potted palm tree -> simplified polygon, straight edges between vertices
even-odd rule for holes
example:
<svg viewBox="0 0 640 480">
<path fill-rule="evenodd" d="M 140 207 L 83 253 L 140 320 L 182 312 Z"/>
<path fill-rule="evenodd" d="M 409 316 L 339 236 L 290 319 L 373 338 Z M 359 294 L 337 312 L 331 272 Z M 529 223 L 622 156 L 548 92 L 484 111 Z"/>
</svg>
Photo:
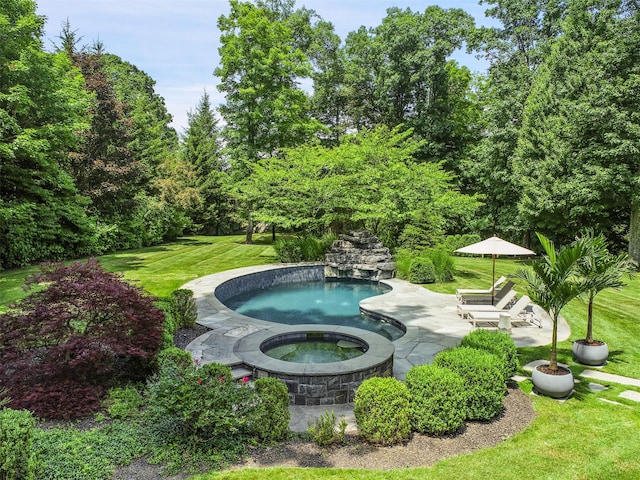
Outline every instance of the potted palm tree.
<svg viewBox="0 0 640 480">
<path fill-rule="evenodd" d="M 574 382 L 572 372 L 567 368 L 559 366 L 557 362 L 557 340 L 558 320 L 562 309 L 572 300 L 585 292 L 584 279 L 579 275 L 578 265 L 585 253 L 584 245 L 577 243 L 556 250 L 554 243 L 544 235 L 536 233 L 544 250 L 543 256 L 532 264 L 531 269 L 521 269 L 516 272 L 516 277 L 524 279 L 531 301 L 544 309 L 552 320 L 552 338 L 549 364 L 538 365 L 532 373 L 532 381 L 537 392 L 555 398 L 563 398 L 569 396 L 573 389 Z"/>
<path fill-rule="evenodd" d="M 574 360 L 585 365 L 601 365 L 605 363 L 609 354 L 608 346 L 604 341 L 593 338 L 593 306 L 596 295 L 603 290 L 609 288 L 620 289 L 624 284 L 623 278 L 625 274 L 631 275 L 633 270 L 633 264 L 627 254 L 614 255 L 608 252 L 606 238 L 601 234 L 596 237 L 591 230 L 576 239 L 575 244 L 581 244 L 586 253 L 578 264 L 579 273 L 584 277 L 587 289 L 587 326 L 586 337 L 573 342 L 572 349 Z"/>
</svg>

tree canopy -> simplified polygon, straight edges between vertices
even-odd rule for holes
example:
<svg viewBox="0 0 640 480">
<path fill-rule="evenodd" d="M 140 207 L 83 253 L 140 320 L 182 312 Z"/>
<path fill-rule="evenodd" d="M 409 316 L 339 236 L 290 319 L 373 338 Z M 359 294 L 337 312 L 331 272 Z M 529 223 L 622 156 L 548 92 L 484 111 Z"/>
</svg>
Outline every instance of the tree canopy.
<svg viewBox="0 0 640 480">
<path fill-rule="evenodd" d="M 81 35 L 66 21 L 53 52 L 43 49 L 43 22 L 33 0 L 7 0 L 0 5 L 0 170 L 0 268 L 156 244 L 186 233 L 220 234 L 244 227 L 250 242 L 255 222 L 289 230 L 321 233 L 357 227 L 371 229 L 390 247 L 400 246 L 412 237 L 425 237 L 424 245 L 437 244 L 445 234 L 466 233 L 495 234 L 538 248 L 533 232 L 540 231 L 559 244 L 568 244 L 576 233 L 588 226 L 605 235 L 615 251 L 628 247 L 631 257 L 640 261 L 639 67 L 640 13 L 636 2 L 629 0 L 483 0 L 497 26 L 477 28 L 467 11 L 430 6 L 420 11 L 390 7 L 378 25 L 361 27 L 340 39 L 330 21 L 291 0 L 229 0 L 229 13 L 218 18 L 221 63 L 213 68 L 224 101 L 216 106 L 206 91 L 188 116 L 189 124 L 180 137 L 151 76 L 110 52 L 102 40 L 80 46 Z M 491 62 L 487 73 L 474 73 L 452 59 L 453 52 L 464 47 Z"/>
</svg>

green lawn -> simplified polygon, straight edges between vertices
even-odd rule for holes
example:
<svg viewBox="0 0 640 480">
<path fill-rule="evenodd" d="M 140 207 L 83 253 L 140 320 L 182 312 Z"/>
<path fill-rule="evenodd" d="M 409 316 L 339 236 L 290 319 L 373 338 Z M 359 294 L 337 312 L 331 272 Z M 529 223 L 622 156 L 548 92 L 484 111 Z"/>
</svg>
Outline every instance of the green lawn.
<svg viewBox="0 0 640 480">
<path fill-rule="evenodd" d="M 637 439 L 640 431 L 640 404 L 619 398 L 620 391 L 640 389 L 613 384 L 603 392 L 592 392 L 588 387 L 588 379 L 576 384 L 576 393 L 564 403 L 542 397 L 531 396 L 538 417 L 528 428 L 495 447 L 443 461 L 430 468 L 410 469 L 381 472 L 362 470 L 304 469 L 272 469 L 268 471 L 251 469 L 204 475 L 199 479 L 314 479 L 337 478 L 406 480 L 411 479 L 577 479 L 640 479 L 640 458 Z M 109 270 L 123 273 L 126 279 L 135 281 L 156 296 L 164 296 L 193 278 L 223 270 L 276 261 L 267 236 L 258 236 L 254 245 L 243 245 L 243 237 L 233 237 L 191 237 L 166 246 L 130 251 L 101 257 L 100 261 Z M 640 278 L 636 278 L 620 291 L 605 291 L 595 298 L 594 336 L 607 341 L 612 352 L 610 362 L 601 371 L 640 378 Z M 491 259 L 456 258 L 458 272 L 455 283 L 428 286 L 438 292 L 453 293 L 457 287 L 486 287 L 491 282 Z M 24 295 L 21 286 L 26 275 L 36 270 L 32 268 L 0 272 L 0 307 Z M 586 307 L 582 301 L 574 301 L 563 313 L 572 328 L 571 340 L 584 336 Z M 521 363 L 548 357 L 549 347 L 519 349 Z M 559 360 L 570 364 L 577 379 L 584 368 L 571 363 L 570 341 L 559 343 Z M 518 261 L 498 259 L 496 275 L 509 274 L 526 264 Z M 528 394 L 531 389 L 530 382 L 523 382 L 520 387 Z"/>
<path fill-rule="evenodd" d="M 185 237 L 174 243 L 154 247 L 125 251 L 99 257 L 100 262 L 106 270 L 123 274 L 124 278 L 140 285 L 153 295 L 159 297 L 164 297 L 190 280 L 204 275 L 241 267 L 272 263 L 276 261 L 275 251 L 271 245 L 270 235 L 254 235 L 254 244 L 244 245 L 245 235 L 217 237 Z M 10 303 L 23 297 L 25 293 L 22 287 L 26 276 L 37 271 L 36 267 L 0 272 L 0 309 Z"/>
</svg>

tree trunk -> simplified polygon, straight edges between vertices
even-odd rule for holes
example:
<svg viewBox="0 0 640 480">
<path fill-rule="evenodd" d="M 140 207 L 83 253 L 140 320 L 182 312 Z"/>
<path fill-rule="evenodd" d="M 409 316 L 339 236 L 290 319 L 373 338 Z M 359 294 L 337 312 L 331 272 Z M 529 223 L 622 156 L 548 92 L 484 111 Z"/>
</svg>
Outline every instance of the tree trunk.
<svg viewBox="0 0 640 480">
<path fill-rule="evenodd" d="M 249 214 L 247 222 L 246 233 L 245 244 L 252 244 L 253 224 L 253 222 L 251 218 L 251 215 Z"/>
<path fill-rule="evenodd" d="M 276 240 L 276 229 L 275 224 L 272 224 L 272 242 L 275 242 Z"/>
<path fill-rule="evenodd" d="M 635 262 L 640 263 L 640 200 L 636 200 L 638 201 L 632 202 L 630 223 L 629 240 L 629 255 Z"/>
</svg>

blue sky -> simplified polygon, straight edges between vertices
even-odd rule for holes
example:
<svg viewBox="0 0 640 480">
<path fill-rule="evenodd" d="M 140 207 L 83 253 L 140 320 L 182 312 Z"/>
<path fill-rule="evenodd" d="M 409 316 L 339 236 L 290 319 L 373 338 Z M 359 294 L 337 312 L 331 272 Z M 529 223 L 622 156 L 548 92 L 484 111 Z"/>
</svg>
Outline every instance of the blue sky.
<svg viewBox="0 0 640 480">
<path fill-rule="evenodd" d="M 219 33 L 216 26 L 218 17 L 229 12 L 228 0 L 36 0 L 38 4 L 37 13 L 46 16 L 45 47 L 50 50 L 66 19 L 82 38 L 81 44 L 91 45 L 97 38 L 102 41 L 107 52 L 115 54 L 144 71 L 156 81 L 156 92 L 164 98 L 168 110 L 173 116 L 173 125 L 181 134 L 187 126 L 187 112 L 194 109 L 206 88 L 214 105 L 224 101 L 216 89 L 217 78 L 212 75 L 219 61 Z M 462 8 L 473 16 L 478 24 L 490 25 L 495 21 L 484 18 L 485 6 L 480 6 L 476 0 L 426 1 L 408 0 L 296 0 L 296 7 L 305 6 L 316 11 L 323 19 L 332 22 L 338 35 L 344 40 L 349 32 L 356 30 L 362 25 L 369 27 L 380 25 L 388 7 L 410 8 L 414 11 L 422 11 L 429 5 L 437 4 L 445 8 Z M 454 58 L 474 71 L 483 71 L 486 67 L 486 63 L 460 51 Z"/>
</svg>

